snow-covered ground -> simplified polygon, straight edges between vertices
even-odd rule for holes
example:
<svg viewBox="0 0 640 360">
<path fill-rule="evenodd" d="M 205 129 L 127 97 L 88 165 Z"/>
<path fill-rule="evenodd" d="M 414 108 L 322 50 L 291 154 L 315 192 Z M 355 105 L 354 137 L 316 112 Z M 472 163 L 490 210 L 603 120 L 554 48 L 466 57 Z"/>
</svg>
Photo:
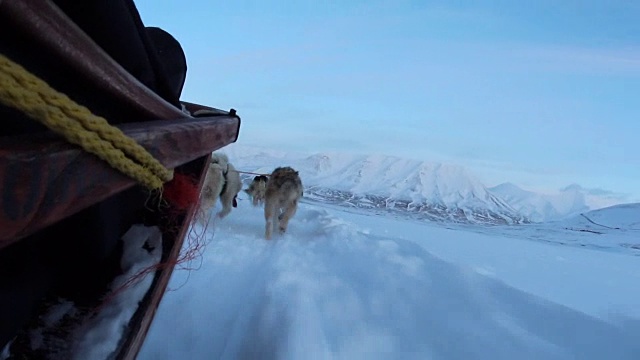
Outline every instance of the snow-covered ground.
<svg viewBox="0 0 640 360">
<path fill-rule="evenodd" d="M 511 232 L 502 227 L 444 225 L 305 200 L 289 226 L 289 232 L 270 241 L 263 240 L 264 222 L 262 210 L 251 206 L 244 193 L 239 194 L 239 205 L 227 218 L 211 223 L 206 231 L 208 244 L 198 271 L 176 271 L 163 300 L 138 359 L 599 359 L 640 359 L 640 305 L 640 260 L 635 249 L 620 246 L 620 252 L 562 245 L 565 223 L 539 228 L 517 225 L 518 232 Z M 620 233 L 584 233 L 613 243 Z M 626 212 L 632 222 L 640 215 L 638 206 Z M 548 240 L 539 237 L 545 231 Z"/>
</svg>

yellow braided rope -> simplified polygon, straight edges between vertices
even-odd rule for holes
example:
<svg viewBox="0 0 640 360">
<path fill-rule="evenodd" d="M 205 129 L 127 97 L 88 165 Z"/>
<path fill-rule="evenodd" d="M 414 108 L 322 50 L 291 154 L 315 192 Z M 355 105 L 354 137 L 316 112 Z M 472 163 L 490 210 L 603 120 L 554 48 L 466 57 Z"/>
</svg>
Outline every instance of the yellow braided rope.
<svg viewBox="0 0 640 360">
<path fill-rule="evenodd" d="M 0 54 L 0 103 L 20 110 L 29 116 L 42 123 L 53 131 L 63 136 L 70 142 L 80 146 L 87 151 L 94 154 L 107 162 L 113 167 L 136 180 L 151 189 L 160 189 L 163 183 L 172 179 L 173 175 L 172 170 L 167 169 L 142 147 L 132 139 L 128 137 L 119 129 L 110 125 L 104 118 L 94 115 L 87 108 L 76 103 L 65 95 L 60 93 L 16 63 Z"/>
</svg>

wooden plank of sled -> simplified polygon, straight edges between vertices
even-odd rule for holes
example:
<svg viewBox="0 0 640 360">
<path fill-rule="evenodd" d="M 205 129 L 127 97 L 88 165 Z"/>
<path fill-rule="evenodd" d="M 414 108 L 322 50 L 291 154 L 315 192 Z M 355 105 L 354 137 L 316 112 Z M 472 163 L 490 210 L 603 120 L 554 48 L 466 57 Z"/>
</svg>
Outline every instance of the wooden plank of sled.
<svg viewBox="0 0 640 360">
<path fill-rule="evenodd" d="M 240 121 L 240 117 L 236 113 L 234 109 L 229 110 L 231 111 L 226 111 L 200 104 L 192 103 L 184 101 L 181 101 L 182 106 L 190 113 L 195 113 L 199 111 L 204 111 L 207 113 L 204 115 L 198 116 L 199 118 L 206 117 L 226 116 L 237 117 L 239 121 L 238 124 L 238 131 L 236 131 L 236 137 L 233 142 L 237 141 L 237 137 L 239 134 Z"/>
<path fill-rule="evenodd" d="M 134 185 L 136 181 L 111 168 L 105 161 L 48 133 L 47 134 L 0 138 L 0 172 L 4 177 L 0 181 L 0 249 L 18 240 Z M 239 117 L 215 116 L 209 117 L 122 124 L 118 127 L 144 147 L 166 167 L 173 168 L 210 153 L 237 140 L 240 123 Z"/>
<path fill-rule="evenodd" d="M 156 272 L 155 277 L 150 289 L 141 302 L 136 312 L 130 321 L 127 328 L 124 333 L 119 348 L 116 352 L 115 360 L 135 360 L 143 344 L 151 324 L 154 318 L 162 298 L 163 297 L 175 266 L 171 261 L 175 261 L 179 256 L 185 239 L 188 235 L 189 226 L 196 214 L 197 208 L 196 204 L 192 204 L 187 210 L 185 215 L 177 225 L 179 229 L 175 234 L 165 234 L 165 239 L 168 237 L 172 242 L 172 246 L 166 254 L 163 254 L 163 261 L 167 261 L 167 266 L 163 266 Z M 198 189 L 202 189 L 206 173 L 210 164 L 211 154 L 198 159 L 190 163 L 180 167 L 180 171 L 199 179 L 198 185 Z"/>
<path fill-rule="evenodd" d="M 192 103 L 184 101 L 181 101 L 182 105 L 191 113 L 195 113 L 199 111 L 205 111 L 210 113 L 213 115 L 217 115 L 228 114 L 229 112 L 218 109 L 212 108 L 205 105 Z"/>
<path fill-rule="evenodd" d="M 125 104 L 130 108 L 138 110 L 142 114 L 147 114 L 150 119 L 175 119 L 187 116 L 179 109 L 162 98 L 138 80 L 114 60 L 81 29 L 61 10 L 51 0 L 21 0 L 19 1 L 0 1 L 0 20 L 12 24 L 16 32 L 27 34 L 33 41 L 35 46 L 42 46 L 44 55 L 60 57 L 77 71 L 79 75 L 88 79 L 103 92 L 112 96 L 120 102 L 119 106 Z"/>
</svg>

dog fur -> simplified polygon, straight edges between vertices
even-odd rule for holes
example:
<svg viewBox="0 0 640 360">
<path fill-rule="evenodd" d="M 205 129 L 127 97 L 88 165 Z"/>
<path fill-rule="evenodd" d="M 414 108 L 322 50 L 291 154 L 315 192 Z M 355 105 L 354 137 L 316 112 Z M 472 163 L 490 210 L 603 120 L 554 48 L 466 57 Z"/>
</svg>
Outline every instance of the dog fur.
<svg viewBox="0 0 640 360">
<path fill-rule="evenodd" d="M 303 194 L 303 188 L 301 180 L 297 171 L 290 167 L 278 167 L 272 172 L 266 185 L 264 214 L 266 222 L 265 237 L 268 241 L 272 236 L 273 228 L 277 223 L 280 234 L 286 232 L 289 220 L 293 217 L 297 209 L 298 203 Z"/>
<path fill-rule="evenodd" d="M 251 197 L 253 206 L 258 206 L 263 204 L 265 199 L 266 186 L 268 181 L 268 177 L 264 175 L 255 176 L 248 189 L 244 190 L 247 194 Z"/>
<path fill-rule="evenodd" d="M 223 153 L 212 153 L 211 161 L 204 183 L 200 201 L 202 210 L 207 213 L 214 207 L 219 197 L 222 208 L 217 214 L 220 219 L 230 214 L 232 207 L 237 207 L 236 197 L 242 188 L 242 183 L 239 174 L 235 168 L 229 161 L 227 155 Z"/>
</svg>

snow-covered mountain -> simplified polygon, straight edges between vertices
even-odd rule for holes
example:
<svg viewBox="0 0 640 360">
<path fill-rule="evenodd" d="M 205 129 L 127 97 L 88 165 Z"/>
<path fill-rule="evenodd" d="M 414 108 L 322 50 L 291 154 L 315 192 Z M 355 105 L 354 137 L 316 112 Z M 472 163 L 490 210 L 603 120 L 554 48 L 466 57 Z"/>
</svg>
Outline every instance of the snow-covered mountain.
<svg viewBox="0 0 640 360">
<path fill-rule="evenodd" d="M 309 199 L 348 206 L 369 208 L 408 213 L 413 216 L 437 221 L 474 222 L 501 224 L 529 222 L 504 200 L 492 193 L 474 176 L 461 166 L 426 162 L 381 155 L 360 155 L 340 153 L 327 153 L 308 155 L 285 154 L 240 147 L 234 147 L 227 152 L 238 168 L 257 173 L 268 173 L 276 166 L 291 166 L 300 172 L 305 188 L 305 197 Z"/>
<path fill-rule="evenodd" d="M 525 190 L 512 183 L 504 183 L 488 189 L 490 191 L 503 199 L 524 216 L 535 222 L 540 222 L 568 218 L 590 210 L 602 208 L 618 204 L 622 201 L 620 195 L 598 189 L 587 189 L 575 184 L 570 185 L 554 193 L 541 193 Z"/>
<path fill-rule="evenodd" d="M 303 153 L 283 152 L 234 144 L 224 149 L 232 162 L 243 171 L 268 174 L 277 166 L 291 166 L 300 172 L 305 188 L 305 198 L 338 205 L 403 213 L 419 219 L 473 223 L 506 224 L 553 221 L 572 217 L 588 211 L 623 203 L 624 195 L 600 189 L 589 189 L 573 184 L 552 193 L 544 193 L 529 191 L 509 182 L 488 188 L 464 167 L 452 164 L 435 163 L 383 155 L 367 155 L 343 153 L 320 153 L 311 155 Z M 244 179 L 249 182 L 251 176 L 245 174 Z"/>
<path fill-rule="evenodd" d="M 628 195 L 597 188 L 585 188 L 577 184 L 572 184 L 560 190 L 562 192 L 573 192 L 581 194 L 584 198 L 585 205 L 592 210 L 604 208 L 624 203 L 628 203 Z"/>
<path fill-rule="evenodd" d="M 335 202 L 357 207 L 366 207 L 406 212 L 433 220 L 446 220 L 458 222 L 515 223 L 527 221 L 503 200 L 488 191 L 482 183 L 464 168 L 456 165 L 425 162 L 378 155 L 344 157 L 338 155 L 318 154 L 305 158 L 311 167 L 309 171 L 312 183 L 309 189 L 310 195 L 326 201 Z"/>
<path fill-rule="evenodd" d="M 539 222 L 567 217 L 590 210 L 585 204 L 584 197 L 580 192 L 575 191 L 559 192 L 555 194 L 543 194 L 525 190 L 512 183 L 504 183 L 488 189 L 493 193 L 501 197 L 520 213 L 526 216 L 534 222 Z"/>
</svg>

